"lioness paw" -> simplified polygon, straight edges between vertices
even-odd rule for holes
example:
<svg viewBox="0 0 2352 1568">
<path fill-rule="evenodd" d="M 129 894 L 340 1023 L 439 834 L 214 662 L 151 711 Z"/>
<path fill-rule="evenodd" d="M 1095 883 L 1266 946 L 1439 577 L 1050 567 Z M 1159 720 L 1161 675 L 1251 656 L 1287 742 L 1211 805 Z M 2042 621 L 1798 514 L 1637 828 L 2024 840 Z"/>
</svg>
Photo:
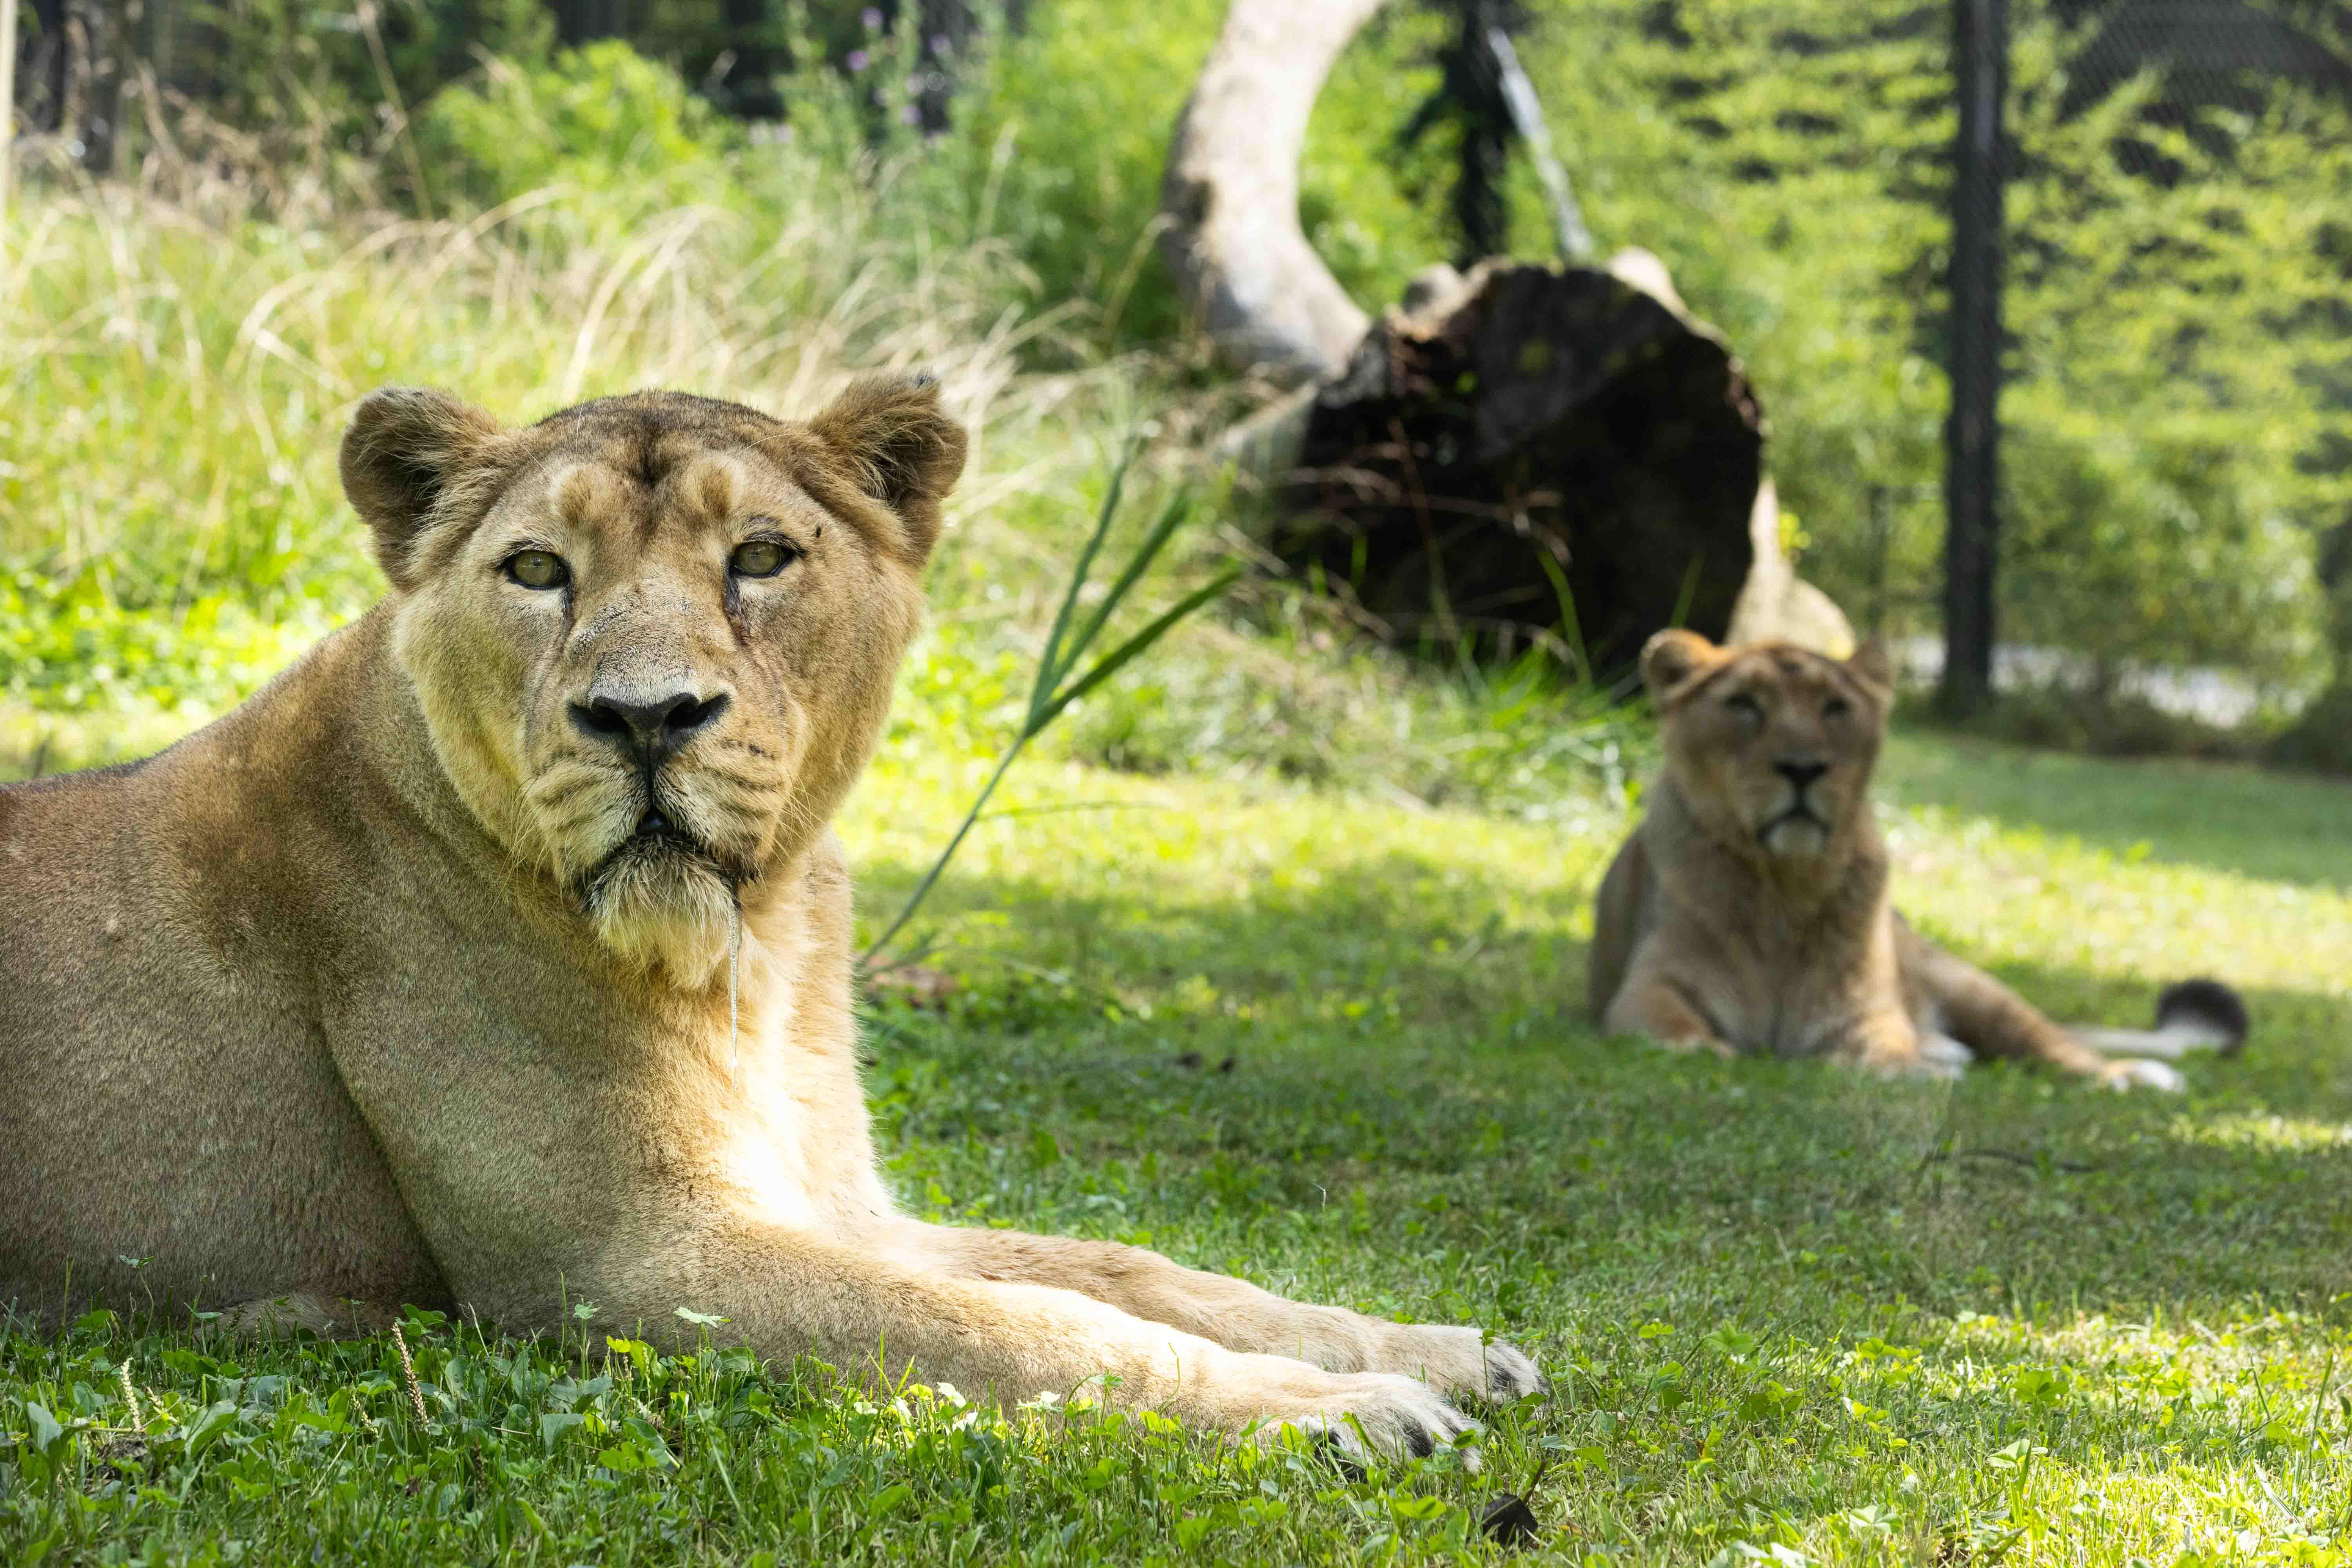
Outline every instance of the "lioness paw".
<svg viewBox="0 0 2352 1568">
<path fill-rule="evenodd" d="M 2176 1069 L 2163 1062 L 2148 1059 L 2126 1059 L 2107 1064 L 2104 1079 L 2107 1087 L 2121 1091 L 2141 1087 L 2176 1093 L 2185 1091 L 2186 1079 Z"/>
<path fill-rule="evenodd" d="M 1916 1048 L 1866 1052 L 1858 1059 L 1862 1068 L 1882 1079 L 1899 1081 L 1955 1081 L 1965 1076 L 1968 1058 L 1956 1059 L 1941 1049 L 1931 1050 L 1925 1040 Z"/>
<path fill-rule="evenodd" d="M 1386 1335 L 1369 1370 L 1400 1373 L 1421 1379 L 1452 1398 L 1500 1405 L 1543 1391 L 1546 1383 L 1534 1361 L 1519 1349 L 1502 1341 L 1486 1341 L 1479 1328 L 1431 1325 L 1400 1325 Z"/>
<path fill-rule="evenodd" d="M 1918 1039 L 1918 1056 L 1935 1076 L 1958 1079 L 1973 1061 L 1974 1055 L 1966 1045 L 1952 1037 L 1939 1033 L 1925 1033 Z"/>
<path fill-rule="evenodd" d="M 1358 1463 L 1424 1457 L 1479 1429 L 1477 1423 L 1451 1405 L 1427 1384 L 1402 1374 L 1367 1373 L 1328 1375 L 1329 1389 L 1300 1399 L 1295 1395 L 1259 1415 L 1253 1436 L 1262 1444 L 1278 1443 L 1285 1429 L 1296 1431 Z M 1475 1450 L 1465 1450 L 1465 1468 L 1477 1469 Z"/>
</svg>

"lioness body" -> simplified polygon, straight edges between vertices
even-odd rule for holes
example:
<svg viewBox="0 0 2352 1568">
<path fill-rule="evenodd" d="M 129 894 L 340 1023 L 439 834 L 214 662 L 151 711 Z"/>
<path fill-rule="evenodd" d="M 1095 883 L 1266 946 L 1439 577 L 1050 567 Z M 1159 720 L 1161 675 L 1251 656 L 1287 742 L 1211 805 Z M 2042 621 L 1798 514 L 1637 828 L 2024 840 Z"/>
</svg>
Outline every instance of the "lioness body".
<svg viewBox="0 0 2352 1568">
<path fill-rule="evenodd" d="M 248 708 L 142 763 L 0 789 L 0 963 L 9 1003 L 0 1013 L 0 1300 L 54 1313 L 65 1304 L 64 1265 L 73 1260 L 77 1298 L 111 1284 L 212 1306 L 303 1286 L 377 1301 L 439 1300 L 447 1290 L 321 1035 L 318 989 L 327 972 L 343 968 L 361 995 L 375 984 L 365 925 L 415 891 L 382 878 L 357 819 L 397 814 L 365 752 L 371 692 L 351 687 L 365 667 L 353 644 L 381 640 L 373 619 L 336 635 Z"/>
<path fill-rule="evenodd" d="M 1691 633 L 1667 632 L 1643 653 L 1643 674 L 1661 718 L 1666 761 L 1643 819 L 1607 871 L 1598 898 L 1586 994 L 1596 1023 L 1681 1048 L 1829 1057 L 1893 1074 L 1950 1073 L 1971 1056 L 2016 1058 L 2116 1085 L 2179 1086 L 2177 1073 L 2153 1060 L 2112 1061 L 2049 1020 L 2000 983 L 1916 935 L 1891 907 L 1886 851 L 1866 799 L 1891 691 L 1886 668 L 1874 648 L 1843 662 L 1784 644 L 1721 649 Z M 2116 1047 L 2166 1048 L 2147 1037 L 2109 1032 Z"/>
<path fill-rule="evenodd" d="M 855 1058 L 849 878 L 826 821 L 866 758 L 920 605 L 915 581 L 963 447 L 927 388 L 868 386 L 805 426 L 684 397 L 616 399 L 512 433 L 437 394 L 378 394 L 345 443 L 345 483 L 374 530 L 395 594 L 224 721 L 145 763 L 0 792 L 0 1302 L 45 1319 L 89 1300 L 251 1310 L 276 1298 L 307 1321 L 405 1301 L 463 1306 L 516 1327 L 551 1323 L 562 1295 L 596 1303 L 601 1321 L 677 1331 L 677 1309 L 722 1314 L 764 1354 L 815 1353 L 855 1373 L 905 1371 L 1015 1399 L 1113 1373 L 1113 1396 L 1227 1433 L 1286 1420 L 1390 1448 L 1425 1445 L 1466 1425 L 1446 1395 L 1517 1395 L 1539 1383 L 1527 1358 L 1467 1329 L 1398 1325 L 1301 1304 L 1129 1247 L 923 1226 L 898 1214 L 875 1167 Z"/>
</svg>

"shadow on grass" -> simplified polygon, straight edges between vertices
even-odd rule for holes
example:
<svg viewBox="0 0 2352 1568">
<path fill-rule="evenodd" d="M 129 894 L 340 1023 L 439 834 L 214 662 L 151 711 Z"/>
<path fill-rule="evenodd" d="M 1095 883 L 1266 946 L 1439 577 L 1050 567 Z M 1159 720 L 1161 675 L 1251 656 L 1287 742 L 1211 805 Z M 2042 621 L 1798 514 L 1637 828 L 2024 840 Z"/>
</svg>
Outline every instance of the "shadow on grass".
<svg viewBox="0 0 2352 1568">
<path fill-rule="evenodd" d="M 1528 899 L 1524 887 L 1504 889 L 1444 858 L 1395 851 L 1373 859 L 1253 889 L 1244 897 L 1147 897 L 1109 888 L 1082 897 L 1046 879 L 981 879 L 950 870 L 916 925 L 939 942 L 932 963 L 995 962 L 1034 980 L 1061 975 L 1086 995 L 1120 1005 L 1149 1004 L 1198 1026 L 1284 1020 L 1350 1025 L 1370 1039 L 1389 1025 L 1439 1030 L 1484 1026 L 1496 1017 L 1580 1018 L 1591 876 L 1563 873 L 1559 886 Z M 871 910 L 893 909 L 916 875 L 908 866 L 860 867 L 860 903 Z"/>
<path fill-rule="evenodd" d="M 2307 886 L 2352 890 L 2352 783 L 2231 763 L 2089 759 L 1945 733 L 1916 741 L 1898 734 L 1891 739 L 1878 777 L 1879 794 L 1906 806 L 1931 805 L 2017 828 L 2035 828 L 2121 854 L 2145 853 L 2155 860 Z"/>
<path fill-rule="evenodd" d="M 1307 888 L 1172 905 L 951 878 L 940 911 L 989 910 L 1003 916 L 937 961 L 965 973 L 967 989 L 945 1018 L 891 1017 L 906 1037 L 883 1047 L 942 1068 L 905 1125 L 916 1144 L 999 1151 L 994 1183 L 1041 1126 L 1082 1166 L 1152 1160 L 1171 1173 L 1129 1220 L 1251 1233 L 1266 1215 L 1360 1202 L 1367 1234 L 1405 1240 L 1412 1255 L 1502 1258 L 1493 1285 L 1534 1273 L 1599 1309 L 1697 1318 L 1809 1321 L 1817 1332 L 1892 1299 L 1933 1308 L 2177 1315 L 2325 1306 L 2352 1277 L 2352 1062 L 2343 1000 L 2284 988 L 2251 994 L 2257 1034 L 2242 1058 L 2190 1058 L 2189 1096 L 2111 1095 L 2000 1066 L 1977 1068 L 1960 1086 L 1878 1083 L 1822 1064 L 1681 1058 L 1596 1036 L 1582 1015 L 1581 885 L 1488 922 L 1507 894 L 1437 860 L 1400 853 Z M 1997 973 L 2058 1018 L 2141 1022 L 2154 1000 L 2147 985 L 2082 970 L 2006 964 Z"/>
</svg>

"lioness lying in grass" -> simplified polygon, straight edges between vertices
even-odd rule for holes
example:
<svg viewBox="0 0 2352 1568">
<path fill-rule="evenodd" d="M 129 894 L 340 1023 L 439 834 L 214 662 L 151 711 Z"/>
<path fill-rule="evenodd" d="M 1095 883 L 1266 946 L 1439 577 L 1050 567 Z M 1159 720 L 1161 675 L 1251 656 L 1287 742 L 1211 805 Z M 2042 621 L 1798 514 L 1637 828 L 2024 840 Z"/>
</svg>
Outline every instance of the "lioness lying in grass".
<svg viewBox="0 0 2352 1568">
<path fill-rule="evenodd" d="M 2116 1087 L 2181 1088 L 2179 1073 L 2152 1058 L 2201 1047 L 2237 1048 L 2246 1033 L 2245 1011 L 2234 993 L 2210 980 L 2172 986 L 2159 1002 L 2158 1029 L 2067 1032 L 1992 977 L 1916 935 L 1889 903 L 1887 856 L 1867 798 L 1892 692 L 1891 671 L 1875 646 L 1841 662 L 1784 643 L 1723 648 L 1693 633 L 1667 630 L 1649 641 L 1641 666 L 1662 726 L 1665 762 L 1643 821 L 1618 854 L 1601 886 L 1589 962 L 1588 1005 L 1597 1023 L 1682 1049 L 1830 1056 L 1887 1073 L 1955 1075 L 1971 1057 L 2000 1056 L 2034 1061 Z M 2105 1050 L 2133 1053 L 2140 1059 L 2108 1060 Z"/>
<path fill-rule="evenodd" d="M 1350 1448 L 1423 1452 L 1468 1427 L 1456 1401 L 1515 1398 L 1541 1385 L 1528 1357 L 1467 1327 L 1402 1325 L 1301 1303 L 1129 1247 L 921 1224 L 899 1214 L 876 1166 L 856 1063 L 849 875 L 827 823 L 869 757 L 921 605 L 918 583 L 966 447 L 927 381 L 866 383 L 804 425 L 678 394 L 603 399 L 512 431 L 441 393 L 384 389 L 362 402 L 342 445 L 342 477 L 394 587 L 390 596 L 221 721 L 146 763 L 0 790 L 0 1306 L 52 1319 L 74 1295 L 171 1308 L 194 1304 L 350 1322 L 356 1303 L 464 1305 L 514 1328 L 553 1323 L 561 1290 L 598 1303 L 604 1321 L 679 1329 L 677 1308 L 723 1315 L 763 1355 L 812 1352 L 866 1378 L 916 1374 L 1014 1401 L 1112 1374 L 1103 1397 L 1229 1435 L 1295 1425 Z"/>
</svg>

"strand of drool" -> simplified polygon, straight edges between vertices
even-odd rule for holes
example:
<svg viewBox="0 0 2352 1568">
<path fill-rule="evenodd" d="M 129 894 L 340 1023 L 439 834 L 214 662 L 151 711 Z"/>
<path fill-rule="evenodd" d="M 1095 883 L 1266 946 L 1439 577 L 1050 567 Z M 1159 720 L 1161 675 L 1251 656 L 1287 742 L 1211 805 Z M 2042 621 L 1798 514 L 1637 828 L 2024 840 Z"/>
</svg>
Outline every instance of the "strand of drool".
<svg viewBox="0 0 2352 1568">
<path fill-rule="evenodd" d="M 730 1068 L 730 1088 L 740 1094 L 739 973 L 741 933 L 740 902 L 730 900 L 730 930 L 728 963 L 729 973 Z"/>
</svg>

